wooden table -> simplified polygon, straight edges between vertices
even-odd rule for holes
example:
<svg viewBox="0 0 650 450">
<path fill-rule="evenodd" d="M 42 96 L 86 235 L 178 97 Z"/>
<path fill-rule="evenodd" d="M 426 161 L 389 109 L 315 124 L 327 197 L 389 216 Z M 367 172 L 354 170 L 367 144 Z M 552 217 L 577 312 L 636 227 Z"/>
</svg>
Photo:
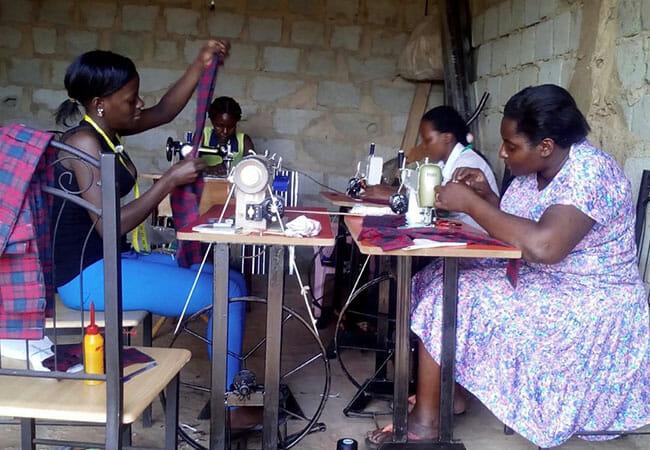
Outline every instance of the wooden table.
<svg viewBox="0 0 650 450">
<path fill-rule="evenodd" d="M 517 248 L 492 245 L 469 244 L 464 247 L 445 247 L 405 250 L 383 251 L 380 247 L 361 242 L 358 238 L 362 228 L 362 217 L 347 216 L 344 221 L 361 253 L 369 255 L 397 256 L 397 292 L 395 368 L 393 421 L 394 425 L 393 442 L 384 444 L 380 448 L 385 450 L 392 449 L 413 449 L 460 450 L 465 448 L 461 442 L 453 439 L 453 393 L 455 377 L 456 324 L 456 313 L 458 278 L 458 258 L 490 258 L 513 259 L 521 258 L 521 251 Z M 441 356 L 441 380 L 439 438 L 435 443 L 407 443 L 407 406 L 409 371 L 409 340 L 411 281 L 411 259 L 414 256 L 443 257 L 443 304 Z"/>
<path fill-rule="evenodd" d="M 211 399 L 210 449 L 215 450 L 223 450 L 226 445 L 226 413 L 223 396 L 227 389 L 226 382 L 226 374 L 228 323 L 228 297 L 229 245 L 234 244 L 253 244 L 269 246 L 269 264 L 266 333 L 265 385 L 263 427 L 263 450 L 278 450 L 278 419 L 282 317 L 282 308 L 284 297 L 284 289 L 285 251 L 287 246 L 334 246 L 334 239 L 329 218 L 324 208 L 300 208 L 301 211 L 312 211 L 317 214 L 291 212 L 293 208 L 286 208 L 285 215 L 288 221 L 302 214 L 321 223 L 321 232 L 316 237 L 300 238 L 267 233 L 237 234 L 223 234 L 196 232 L 191 229 L 195 225 L 207 222 L 209 218 L 218 218 L 223 208 L 219 205 L 214 206 L 195 223 L 178 231 L 177 239 L 210 243 L 214 243 L 213 309 Z M 226 218 L 233 214 L 235 208 L 231 208 L 232 213 L 227 212 Z"/>
<path fill-rule="evenodd" d="M 225 203 L 228 195 L 230 184 L 226 178 L 204 177 L 204 186 L 199 206 L 199 212 L 202 214 L 208 211 L 213 205 Z M 169 196 L 167 196 L 158 204 L 157 216 L 172 217 Z M 155 182 L 163 175 L 157 174 L 151 174 L 145 173 L 139 175 L 139 178 L 151 180 Z"/>
<path fill-rule="evenodd" d="M 321 191 L 320 195 L 336 206 L 350 208 L 357 205 L 385 207 L 385 206 L 389 206 L 388 199 L 366 198 L 354 199 L 346 195 L 340 193 L 325 191 Z"/>
</svg>

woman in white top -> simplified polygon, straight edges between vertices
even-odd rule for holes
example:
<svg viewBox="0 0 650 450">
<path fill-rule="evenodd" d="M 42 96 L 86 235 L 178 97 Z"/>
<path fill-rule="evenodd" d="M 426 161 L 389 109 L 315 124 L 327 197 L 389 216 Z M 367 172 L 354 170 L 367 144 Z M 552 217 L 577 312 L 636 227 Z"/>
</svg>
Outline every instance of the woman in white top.
<svg viewBox="0 0 650 450">
<path fill-rule="evenodd" d="M 419 131 L 421 143 L 409 156 L 409 162 L 423 159 L 427 157 L 433 162 L 437 163 L 442 169 L 443 185 L 455 178 L 458 179 L 459 172 L 454 178 L 454 173 L 461 168 L 471 168 L 478 169 L 483 173 L 488 184 L 494 193 L 498 196 L 499 192 L 493 172 L 486 160 L 474 150 L 468 140 L 469 130 L 464 120 L 456 110 L 449 106 L 438 106 L 425 113 L 421 121 Z M 483 230 L 470 216 L 460 213 L 455 213 L 451 216 L 479 229 Z"/>
</svg>

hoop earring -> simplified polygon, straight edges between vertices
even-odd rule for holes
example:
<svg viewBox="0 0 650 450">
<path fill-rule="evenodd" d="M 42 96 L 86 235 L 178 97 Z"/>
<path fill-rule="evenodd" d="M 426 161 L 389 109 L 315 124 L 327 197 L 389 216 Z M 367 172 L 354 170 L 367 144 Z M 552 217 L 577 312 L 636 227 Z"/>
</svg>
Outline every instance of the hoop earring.
<svg viewBox="0 0 650 450">
<path fill-rule="evenodd" d="M 102 107 L 98 107 L 97 109 L 97 113 L 99 117 L 103 117 L 104 113 L 104 109 Z"/>
</svg>

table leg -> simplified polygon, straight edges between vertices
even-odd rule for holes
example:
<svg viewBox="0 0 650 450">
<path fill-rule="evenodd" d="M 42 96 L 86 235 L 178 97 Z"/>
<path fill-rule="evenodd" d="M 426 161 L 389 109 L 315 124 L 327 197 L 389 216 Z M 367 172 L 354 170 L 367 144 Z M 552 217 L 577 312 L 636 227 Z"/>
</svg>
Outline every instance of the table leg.
<svg viewBox="0 0 650 450">
<path fill-rule="evenodd" d="M 389 320 L 390 308 L 390 280 L 380 283 L 378 290 L 377 323 L 377 349 L 387 349 L 388 343 Z M 390 272 L 391 268 L 391 257 L 379 256 L 378 271 L 374 276 L 379 276 Z M 379 370 L 387 356 L 387 352 L 377 351 L 375 357 L 375 370 Z M 387 368 L 385 364 L 377 374 L 376 379 L 386 380 Z"/>
<path fill-rule="evenodd" d="M 269 267 L 267 297 L 266 348 L 264 390 L 263 441 L 263 450 L 278 450 L 278 420 L 280 376 L 280 357 L 282 341 L 282 311 L 284 288 L 284 264 L 285 248 L 281 246 L 270 246 L 269 251 Z"/>
<path fill-rule="evenodd" d="M 409 374 L 409 363 L 410 305 L 411 283 L 411 264 L 412 260 L 410 256 L 400 256 L 397 260 L 397 288 L 396 321 L 395 365 L 394 388 L 394 410 L 393 414 L 394 428 L 393 441 L 398 443 L 407 441 L 407 413 Z"/>
<path fill-rule="evenodd" d="M 210 449 L 215 450 L 222 450 L 226 448 L 226 409 L 224 403 L 224 397 L 226 390 L 226 373 L 228 324 L 229 249 L 228 244 L 214 244 L 213 259 L 214 268 L 213 283 L 213 310 L 212 333 L 211 401 L 211 413 L 210 436 Z"/>
<path fill-rule="evenodd" d="M 411 257 L 398 257 L 397 272 L 397 310 L 395 370 L 394 425 L 394 433 L 393 442 L 381 445 L 380 450 L 466 450 L 460 441 L 453 441 L 453 398 L 456 337 L 456 315 L 458 276 L 458 259 L 450 257 L 444 259 L 443 288 L 443 313 L 442 336 L 440 424 L 439 440 L 433 443 L 410 442 L 406 444 L 406 433 L 408 374 L 408 351 L 411 267 Z"/>
<path fill-rule="evenodd" d="M 335 244 L 335 274 L 333 294 L 333 309 L 340 310 L 343 306 L 342 300 L 343 298 L 343 285 L 346 284 L 342 282 L 344 274 L 344 258 L 346 242 L 346 235 L 347 231 L 342 216 L 340 216 L 338 222 L 337 234 Z M 340 207 L 338 212 L 346 212 L 349 208 Z"/>
<path fill-rule="evenodd" d="M 443 302 L 442 325 L 441 366 L 440 416 L 439 440 L 444 443 L 451 442 L 453 438 L 453 396 L 455 377 L 456 329 L 456 315 L 458 283 L 458 258 L 448 257 L 443 259 Z"/>
</svg>

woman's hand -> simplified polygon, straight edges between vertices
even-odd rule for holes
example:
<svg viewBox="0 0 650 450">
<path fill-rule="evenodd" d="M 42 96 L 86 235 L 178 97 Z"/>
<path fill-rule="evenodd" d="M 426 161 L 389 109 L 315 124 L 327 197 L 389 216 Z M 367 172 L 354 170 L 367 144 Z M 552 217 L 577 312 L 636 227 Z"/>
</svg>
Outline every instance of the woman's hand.
<svg viewBox="0 0 650 450">
<path fill-rule="evenodd" d="M 164 174 L 169 177 L 170 181 L 174 187 L 185 185 L 194 182 L 205 169 L 206 165 L 202 158 L 189 158 L 181 161 L 175 164 Z"/>
<path fill-rule="evenodd" d="M 230 43 L 228 41 L 218 40 L 209 40 L 204 46 L 199 53 L 197 60 L 201 65 L 205 68 L 209 67 L 213 59 L 215 54 L 219 55 L 220 60 L 225 59 L 228 55 L 230 47 Z"/>
<path fill-rule="evenodd" d="M 481 170 L 474 168 L 460 167 L 455 170 L 452 176 L 452 182 L 463 183 L 471 188 L 480 196 L 484 198 L 489 194 L 493 192 L 485 175 Z"/>
<path fill-rule="evenodd" d="M 450 182 L 443 186 L 439 186 L 435 187 L 435 201 L 434 205 L 436 209 L 441 209 L 454 212 L 468 213 L 471 203 L 480 199 L 479 195 L 471 188 L 465 184 L 456 182 Z"/>
</svg>

